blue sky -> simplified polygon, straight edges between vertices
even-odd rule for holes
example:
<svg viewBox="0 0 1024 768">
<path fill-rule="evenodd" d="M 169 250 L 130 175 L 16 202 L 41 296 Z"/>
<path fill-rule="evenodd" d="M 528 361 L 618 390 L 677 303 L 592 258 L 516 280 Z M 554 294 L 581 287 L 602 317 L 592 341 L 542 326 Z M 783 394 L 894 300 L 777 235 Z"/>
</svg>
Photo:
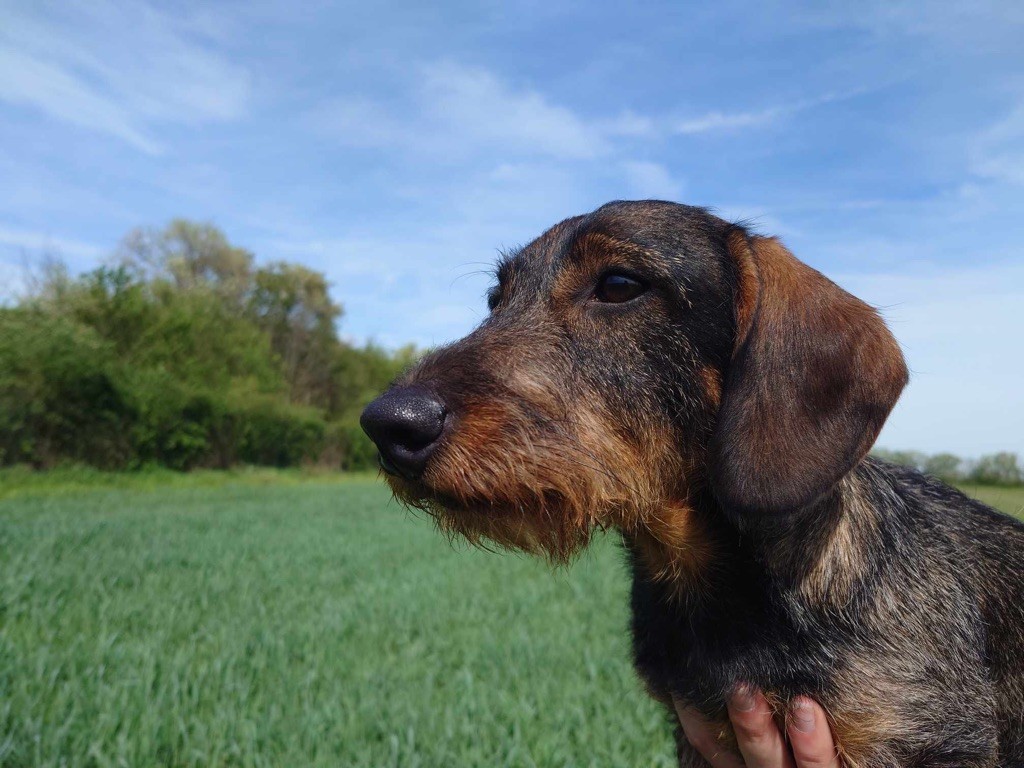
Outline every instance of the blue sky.
<svg viewBox="0 0 1024 768">
<path fill-rule="evenodd" d="M 780 235 L 798 256 L 882 308 L 906 351 L 915 378 L 879 442 L 888 446 L 977 453 L 1024 447 L 1024 5 L 1019 2 L 651 3 L 570 2 L 181 3 L 0 1 L 0 292 L 16 294 L 24 266 L 47 250 L 59 252 L 77 271 L 97 265 L 129 228 L 182 216 L 214 221 L 263 261 L 288 258 L 325 271 L 346 311 L 340 330 L 352 339 L 432 345 L 464 334 L 484 313 L 485 270 L 499 247 L 523 243 L 554 222 L 612 199 L 655 197 L 712 206 L 725 218 L 751 219 L 762 232 Z"/>
</svg>

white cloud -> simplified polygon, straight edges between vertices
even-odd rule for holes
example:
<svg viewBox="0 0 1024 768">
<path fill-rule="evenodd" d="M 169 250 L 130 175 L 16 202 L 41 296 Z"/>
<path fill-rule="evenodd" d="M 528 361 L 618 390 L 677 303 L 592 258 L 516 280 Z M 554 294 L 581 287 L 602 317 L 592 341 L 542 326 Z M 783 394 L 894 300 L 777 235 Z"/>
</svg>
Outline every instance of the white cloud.
<svg viewBox="0 0 1024 768">
<path fill-rule="evenodd" d="M 674 127 L 675 132 L 682 134 L 696 134 L 757 126 L 768 124 L 787 112 L 784 107 L 771 107 L 764 110 L 727 113 L 713 111 L 697 117 L 680 121 Z"/>
<path fill-rule="evenodd" d="M 495 253 L 491 233 L 478 230 L 451 231 L 442 228 L 425 230 L 415 237 L 404 237 L 397 234 L 357 235 L 305 240 L 280 239 L 268 241 L 260 253 L 297 259 L 324 272 L 331 286 L 332 294 L 346 308 L 341 330 L 356 341 L 371 340 L 393 346 L 413 342 L 426 348 L 462 336 L 481 320 L 484 309 L 483 293 L 491 279 L 486 265 Z"/>
<path fill-rule="evenodd" d="M 368 223 L 351 222 L 328 234 L 297 230 L 268 235 L 264 243 L 249 243 L 262 258 L 296 260 L 323 271 L 332 285 L 332 295 L 347 308 L 341 330 L 358 339 L 372 339 L 391 344 L 413 341 L 426 347 L 457 338 L 468 332 L 485 315 L 484 293 L 492 280 L 490 271 L 501 247 L 513 247 L 528 242 L 561 218 L 591 209 L 606 199 L 587 198 L 573 173 L 547 161 L 534 163 L 503 163 L 440 187 L 411 192 L 419 199 L 431 194 L 441 217 L 421 209 L 421 219 L 397 229 Z"/>
<path fill-rule="evenodd" d="M 249 74 L 195 39 L 184 21 L 144 3 L 129 3 L 118 0 L 96 0 L 81 5 L 4 5 L 0 37 L 0 100 L 36 109 L 58 120 L 115 137 L 146 153 L 158 154 L 163 147 L 153 134 L 160 123 L 191 125 L 236 119 L 244 114 L 251 94 Z"/>
<path fill-rule="evenodd" d="M 975 139 L 971 148 L 971 169 L 976 175 L 995 180 L 1024 185 L 1024 105 L 1018 104 L 1007 116 L 979 134 Z"/>
<path fill-rule="evenodd" d="M 18 51 L 0 47 L 0 71 L 5 72 L 0 82 L 0 99 L 22 106 L 27 105 L 36 106 L 51 116 L 72 124 L 112 135 L 149 154 L 159 154 L 160 146 L 136 127 L 130 114 L 113 100 L 100 95 L 58 66 Z"/>
<path fill-rule="evenodd" d="M 359 97 L 351 97 L 345 100 L 321 106 L 307 117 L 307 121 L 318 133 L 347 145 L 358 147 L 394 147 L 416 142 L 418 138 L 417 134 L 384 107 L 370 99 Z"/>
<path fill-rule="evenodd" d="M 649 138 L 657 137 L 661 132 L 658 122 L 649 116 L 641 115 L 631 111 L 627 111 L 614 118 L 598 123 L 598 128 L 605 136 L 614 137 Z"/>
<path fill-rule="evenodd" d="M 599 126 L 590 124 L 565 107 L 555 104 L 536 90 L 514 87 L 485 69 L 448 62 L 440 62 L 419 68 L 408 104 L 393 108 L 372 99 L 354 96 L 319 107 L 309 115 L 308 121 L 317 132 L 347 144 L 405 150 L 447 157 L 476 152 L 507 152 L 528 156 L 540 155 L 562 159 L 589 159 L 607 152 L 610 146 Z"/>
<path fill-rule="evenodd" d="M 615 116 L 586 119 L 530 88 L 517 88 L 487 70 L 445 60 L 419 68 L 402 110 L 356 94 L 321 106 L 310 113 L 307 121 L 317 132 L 346 144 L 456 155 L 474 151 L 502 151 L 524 155 L 540 155 L 562 160 L 585 160 L 617 153 L 622 141 L 656 140 L 671 134 L 691 135 L 763 126 L 803 110 L 854 97 L 868 89 L 835 92 L 749 111 L 727 112 L 716 110 L 682 121 L 624 111 Z"/>
<path fill-rule="evenodd" d="M 631 194 L 638 198 L 659 199 L 674 201 L 680 201 L 683 195 L 683 185 L 673 177 L 666 167 L 657 163 L 642 161 L 626 161 L 622 165 Z"/>
<path fill-rule="evenodd" d="M 756 110 L 732 112 L 712 111 L 699 116 L 679 121 L 672 126 L 672 131 L 678 134 L 689 135 L 726 132 L 747 128 L 765 126 L 802 111 L 855 97 L 868 92 L 869 88 L 858 88 L 846 91 L 826 93 L 813 98 L 801 99 L 779 104 Z"/>
<path fill-rule="evenodd" d="M 77 258 L 93 259 L 99 257 L 103 251 L 100 247 L 74 239 L 55 236 L 48 233 L 31 231 L 0 225 L 0 245 L 27 251 L 46 252 L 52 252 Z"/>
<path fill-rule="evenodd" d="M 420 99 L 433 123 L 444 133 L 457 132 L 469 140 L 483 144 L 517 147 L 529 151 L 564 158 L 589 158 L 602 153 L 608 148 L 600 133 L 568 109 L 552 103 L 538 92 L 527 89 L 515 89 L 484 69 L 467 67 L 449 62 L 431 65 L 425 69 Z"/>
<path fill-rule="evenodd" d="M 973 0 L 967 3 L 956 0 L 935 0 L 926 4 L 911 0 L 867 0 L 859 3 L 813 3 L 798 13 L 791 13 L 792 17 L 817 27 L 866 29 L 880 37 L 919 37 L 939 43 L 944 53 L 956 48 L 968 48 L 974 53 L 982 47 L 991 49 L 1006 45 L 1019 50 L 1020 31 L 1024 23 L 1024 8 L 1020 3 L 1004 0 Z"/>
</svg>

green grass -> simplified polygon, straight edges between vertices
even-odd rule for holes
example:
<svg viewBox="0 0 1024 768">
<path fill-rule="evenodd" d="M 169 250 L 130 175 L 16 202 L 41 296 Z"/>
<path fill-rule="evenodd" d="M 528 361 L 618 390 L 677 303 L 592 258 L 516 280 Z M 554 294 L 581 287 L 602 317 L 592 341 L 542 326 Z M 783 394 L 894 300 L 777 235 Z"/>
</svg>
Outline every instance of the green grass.
<svg viewBox="0 0 1024 768">
<path fill-rule="evenodd" d="M 612 540 L 601 540 L 572 568 L 555 571 L 532 559 L 453 548 L 426 521 L 413 518 L 390 502 L 376 480 L 262 471 L 223 474 L 106 476 L 76 469 L 40 476 L 20 470 L 0 474 L 0 565 L 0 766 L 538 766 L 671 765 L 670 733 L 663 714 L 641 691 L 629 664 L 626 572 Z M 972 493 L 1011 512 L 1024 511 L 1024 489 L 981 488 Z"/>
<path fill-rule="evenodd" d="M 1024 520 L 1024 487 L 979 486 L 965 485 L 962 489 L 966 494 L 980 500 L 982 502 Z"/>
<path fill-rule="evenodd" d="M 620 554 L 606 539 L 569 570 L 554 571 L 531 559 L 453 548 L 427 523 L 399 510 L 375 480 L 254 483 L 243 476 L 225 484 L 202 478 L 162 486 L 152 480 L 123 488 L 65 494 L 33 492 L 0 501 L 0 766 L 497 766 L 670 765 L 671 743 L 664 717 L 641 691 L 628 664 L 627 581 Z"/>
<path fill-rule="evenodd" d="M 43 471 L 37 471 L 25 466 L 0 468 L 0 500 L 39 495 L 54 496 L 79 494 L 87 491 L 120 489 L 139 491 L 173 488 L 215 488 L 230 484 L 244 483 L 248 485 L 275 485 L 303 483 L 315 480 L 326 482 L 339 482 L 338 473 L 316 467 L 280 469 L 265 467 L 241 466 L 226 470 L 196 470 L 186 473 L 155 466 L 132 472 L 108 472 L 85 466 L 71 466 Z M 377 472 L 365 472 L 363 478 L 375 477 Z"/>
</svg>

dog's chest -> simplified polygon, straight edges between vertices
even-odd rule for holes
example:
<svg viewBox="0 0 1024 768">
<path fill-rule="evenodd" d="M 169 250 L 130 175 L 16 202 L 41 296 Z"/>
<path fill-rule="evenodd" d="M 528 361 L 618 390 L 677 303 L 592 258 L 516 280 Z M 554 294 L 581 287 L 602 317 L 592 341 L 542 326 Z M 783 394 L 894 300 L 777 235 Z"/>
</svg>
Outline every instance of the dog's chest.
<svg viewBox="0 0 1024 768">
<path fill-rule="evenodd" d="M 738 601 L 715 610 L 696 612 L 658 609 L 658 604 L 638 597 L 634 589 L 633 638 L 634 663 L 641 677 L 655 696 L 662 699 L 680 698 L 710 710 L 724 708 L 725 699 L 738 682 L 752 683 L 787 699 L 796 695 L 822 692 L 834 687 L 838 660 L 848 653 L 851 642 L 846 633 L 835 627 L 826 632 L 800 607 L 794 609 L 779 600 L 759 605 L 749 601 Z"/>
<path fill-rule="evenodd" d="M 802 596 L 760 589 L 736 590 L 700 607 L 668 601 L 662 586 L 639 579 L 633 585 L 633 647 L 636 669 L 652 696 L 672 708 L 675 704 L 694 706 L 713 721 L 727 722 L 726 700 L 738 683 L 751 683 L 762 690 L 782 718 L 794 697 L 808 695 L 826 708 L 842 751 L 859 765 L 991 765 L 995 747 L 995 704 L 981 658 L 962 652 L 959 663 L 935 665 L 934 658 L 952 657 L 955 648 L 971 649 L 967 638 L 955 639 L 942 614 L 932 613 L 931 639 L 946 635 L 949 645 L 927 663 L 927 654 L 913 651 L 914 643 L 879 633 L 835 611 L 818 609 Z M 932 753 L 956 757 L 952 762 L 929 762 Z M 935 716 L 942 721 L 942 734 L 934 731 Z"/>
</svg>

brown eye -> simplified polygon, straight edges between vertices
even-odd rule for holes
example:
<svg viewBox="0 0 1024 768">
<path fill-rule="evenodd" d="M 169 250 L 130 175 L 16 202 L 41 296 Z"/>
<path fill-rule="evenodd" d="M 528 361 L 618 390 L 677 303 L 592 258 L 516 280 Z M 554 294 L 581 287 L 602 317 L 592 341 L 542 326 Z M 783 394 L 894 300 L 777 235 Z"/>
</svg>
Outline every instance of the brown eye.
<svg viewBox="0 0 1024 768">
<path fill-rule="evenodd" d="M 619 273 L 611 273 L 601 278 L 594 294 L 599 301 L 607 303 L 621 303 L 629 301 L 643 294 L 647 288 L 645 284 L 635 279 Z"/>
</svg>

